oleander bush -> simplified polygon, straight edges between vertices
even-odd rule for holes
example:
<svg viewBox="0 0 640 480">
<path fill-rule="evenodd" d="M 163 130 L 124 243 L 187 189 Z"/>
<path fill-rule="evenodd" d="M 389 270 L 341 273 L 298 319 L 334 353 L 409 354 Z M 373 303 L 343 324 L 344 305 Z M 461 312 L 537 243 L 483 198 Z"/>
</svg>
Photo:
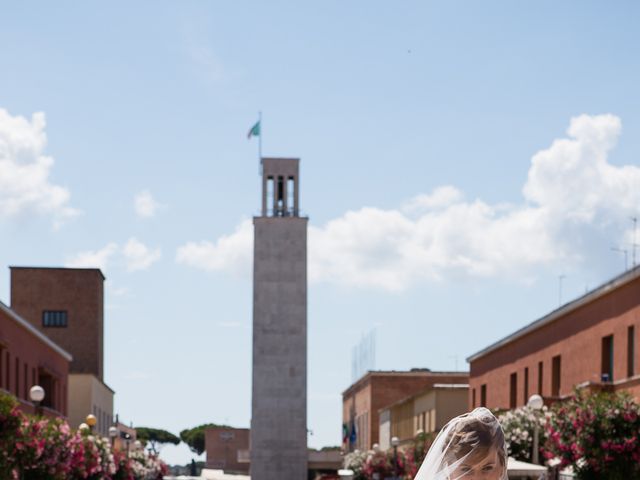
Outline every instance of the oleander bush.
<svg viewBox="0 0 640 480">
<path fill-rule="evenodd" d="M 166 465 L 156 457 L 137 449 L 128 455 L 118 450 L 112 451 L 109 440 L 86 432 L 71 429 L 67 423 L 61 419 L 28 415 L 21 412 L 15 399 L 7 394 L 0 393 L 0 478 L 18 480 L 153 480 L 162 479 L 167 470 Z"/>
</svg>

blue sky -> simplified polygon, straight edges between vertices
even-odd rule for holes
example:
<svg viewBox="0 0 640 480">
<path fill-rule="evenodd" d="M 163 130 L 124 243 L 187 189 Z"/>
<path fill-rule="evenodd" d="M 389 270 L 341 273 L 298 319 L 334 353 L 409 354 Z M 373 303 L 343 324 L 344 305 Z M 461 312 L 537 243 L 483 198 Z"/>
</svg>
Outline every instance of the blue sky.
<svg viewBox="0 0 640 480">
<path fill-rule="evenodd" d="M 262 110 L 264 154 L 302 158 L 301 205 L 310 218 L 309 363 L 309 444 L 316 447 L 340 443 L 341 392 L 351 383 L 351 349 L 372 327 L 378 331 L 376 367 L 386 369 L 465 367 L 464 358 L 558 306 L 558 275 L 564 274 L 563 298 L 567 301 L 622 271 L 625 259 L 610 247 L 631 248 L 640 184 L 640 72 L 637 57 L 639 4 L 632 2 L 336 2 L 137 2 L 24 2 L 0 6 L 0 246 L 0 299 L 9 302 L 9 265 L 101 265 L 106 276 L 105 381 L 116 390 L 116 409 L 125 421 L 177 431 L 209 421 L 248 427 L 250 412 L 250 344 L 251 338 L 250 219 L 259 209 L 257 145 L 245 135 Z M 186 462 L 192 457 L 182 448 L 165 448 L 162 455 L 170 462 Z"/>
</svg>

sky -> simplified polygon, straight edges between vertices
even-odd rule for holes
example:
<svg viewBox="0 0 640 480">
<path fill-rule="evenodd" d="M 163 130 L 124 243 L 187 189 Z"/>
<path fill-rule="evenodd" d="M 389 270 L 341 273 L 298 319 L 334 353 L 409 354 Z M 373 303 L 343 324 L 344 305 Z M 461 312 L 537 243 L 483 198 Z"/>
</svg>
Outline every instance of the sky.
<svg viewBox="0 0 640 480">
<path fill-rule="evenodd" d="M 309 286 L 308 419 L 310 447 L 337 445 L 341 442 L 341 393 L 352 383 L 351 351 L 368 332 L 376 331 L 375 369 L 400 370 L 416 367 L 446 370 L 468 369 L 465 358 L 625 270 L 624 249 L 633 264 L 634 218 L 640 214 L 640 63 L 638 59 L 640 3 L 628 1 L 484 2 L 439 1 L 211 2 L 187 0 L 122 2 L 7 2 L 0 6 L 0 298 L 9 304 L 9 265 L 100 267 L 105 275 L 105 382 L 116 391 L 115 408 L 124 422 L 178 431 L 208 422 L 250 426 L 252 218 L 260 207 L 257 142 L 246 135 L 262 111 L 263 154 L 301 158 L 301 207 L 309 219 Z M 186 463 L 194 456 L 183 446 L 163 448 L 161 456 L 170 463 Z"/>
</svg>

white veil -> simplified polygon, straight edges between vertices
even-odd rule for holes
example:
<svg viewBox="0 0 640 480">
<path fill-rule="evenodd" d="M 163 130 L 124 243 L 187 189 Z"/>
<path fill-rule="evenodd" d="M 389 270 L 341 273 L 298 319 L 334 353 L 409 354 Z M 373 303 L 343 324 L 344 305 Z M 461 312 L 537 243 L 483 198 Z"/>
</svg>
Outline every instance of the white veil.
<svg viewBox="0 0 640 480">
<path fill-rule="evenodd" d="M 474 479 L 493 480 L 508 480 L 507 471 L 507 450 L 502 429 L 496 417 L 486 408 L 477 408 L 471 412 L 454 418 L 441 430 L 428 452 L 414 480 L 470 480 Z"/>
</svg>

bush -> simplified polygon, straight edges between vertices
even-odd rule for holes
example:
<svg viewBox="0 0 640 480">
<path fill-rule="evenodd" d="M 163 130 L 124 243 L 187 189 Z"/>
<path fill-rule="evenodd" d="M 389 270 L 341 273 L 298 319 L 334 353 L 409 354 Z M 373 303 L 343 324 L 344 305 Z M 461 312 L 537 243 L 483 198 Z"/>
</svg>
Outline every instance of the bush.
<svg viewBox="0 0 640 480">
<path fill-rule="evenodd" d="M 167 468 L 160 460 L 141 451 L 135 451 L 128 457 L 122 452 L 112 452 L 109 440 L 71 429 L 65 421 L 55 418 L 37 417 L 23 414 L 18 408 L 14 398 L 0 392 L 0 479 L 37 480 L 152 480 L 161 479 Z"/>
<path fill-rule="evenodd" d="M 546 432 L 545 427 L 547 420 L 551 413 L 545 405 L 541 411 L 537 411 L 525 406 L 511 411 L 507 411 L 497 416 L 504 433 L 508 449 L 508 455 L 518 460 L 528 462 L 532 462 L 533 442 L 534 433 L 536 422 L 538 425 L 539 443 L 538 443 L 540 451 L 546 440 Z"/>
<path fill-rule="evenodd" d="M 555 406 L 547 424 L 547 437 L 544 454 L 547 459 L 559 458 L 561 467 L 572 466 L 577 478 L 583 480 L 623 480 L 640 478 L 640 413 L 639 407 L 627 393 L 597 393 L 593 394 L 583 391 L 577 391 L 571 399 Z"/>
</svg>

